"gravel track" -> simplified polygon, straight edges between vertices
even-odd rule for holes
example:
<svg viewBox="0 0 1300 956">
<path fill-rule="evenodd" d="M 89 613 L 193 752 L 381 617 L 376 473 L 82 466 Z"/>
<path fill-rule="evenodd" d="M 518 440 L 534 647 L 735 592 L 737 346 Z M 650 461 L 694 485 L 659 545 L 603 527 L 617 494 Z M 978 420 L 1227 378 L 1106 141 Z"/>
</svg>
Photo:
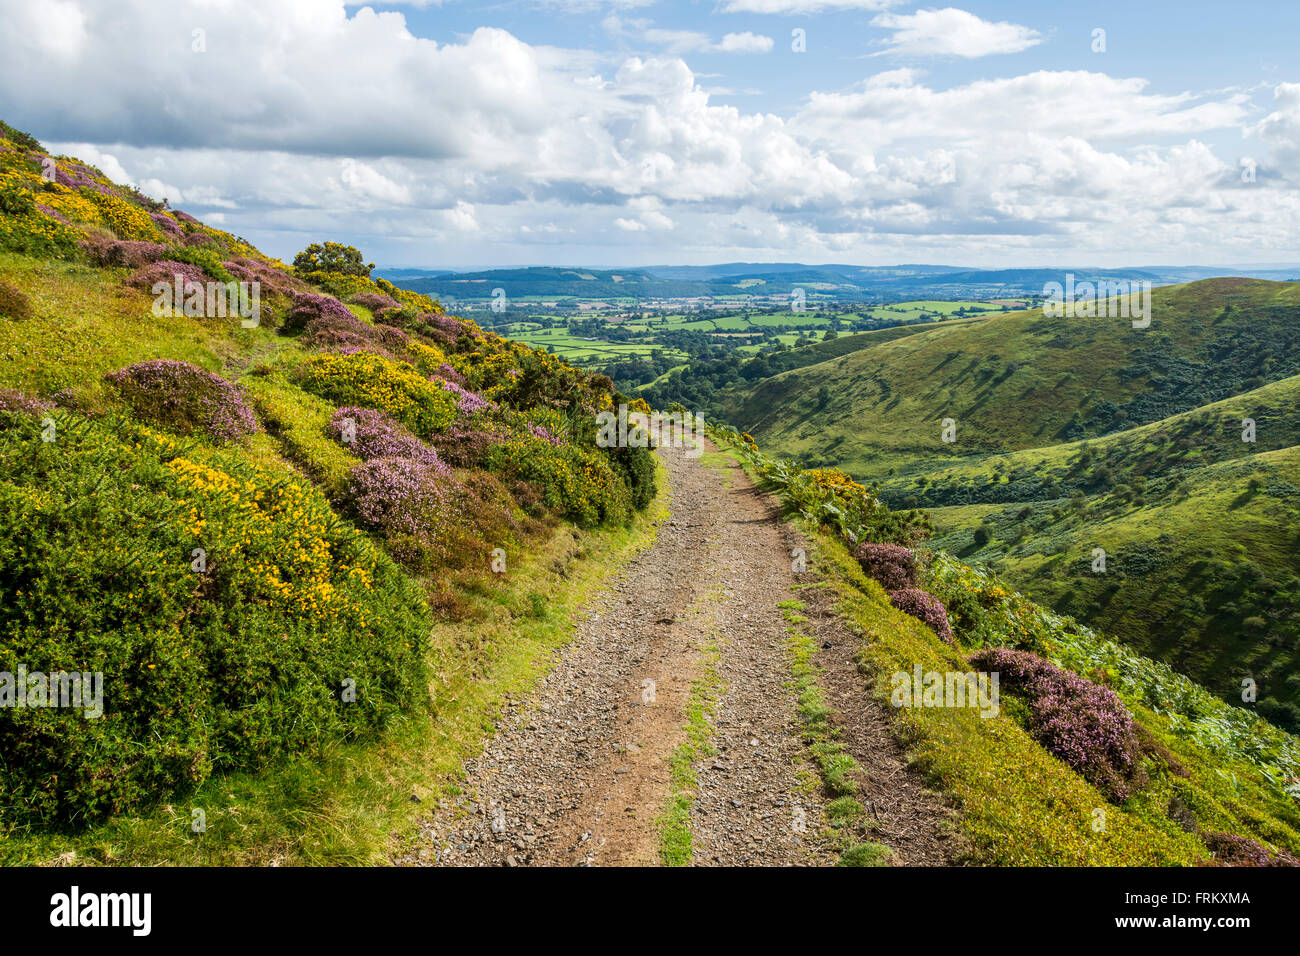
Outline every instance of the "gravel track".
<svg viewBox="0 0 1300 956">
<path fill-rule="evenodd" d="M 823 798 L 801 739 L 780 602 L 809 594 L 795 591 L 790 550 L 802 543 L 740 469 L 714 470 L 676 450 L 662 449 L 670 481 L 669 514 L 652 545 L 631 558 L 584 610 L 571 642 L 527 699 L 509 701 L 483 755 L 467 763 L 461 797 L 445 800 L 419 827 L 428 850 L 405 862 L 439 865 L 652 865 L 658 863 L 660 822 L 673 789 L 669 759 L 686 737 L 686 711 L 693 684 L 712 699 L 708 719 L 709 750 L 694 763 L 695 784 L 689 818 L 695 865 L 827 865 L 837 857 L 820 839 Z M 824 609 L 815 622 L 830 703 L 848 707 L 844 722 L 856 724 L 846 743 L 868 770 L 861 784 L 900 862 L 943 863 L 948 857 L 943 805 L 907 773 L 879 706 L 871 701 L 851 659 L 852 639 Z"/>
</svg>

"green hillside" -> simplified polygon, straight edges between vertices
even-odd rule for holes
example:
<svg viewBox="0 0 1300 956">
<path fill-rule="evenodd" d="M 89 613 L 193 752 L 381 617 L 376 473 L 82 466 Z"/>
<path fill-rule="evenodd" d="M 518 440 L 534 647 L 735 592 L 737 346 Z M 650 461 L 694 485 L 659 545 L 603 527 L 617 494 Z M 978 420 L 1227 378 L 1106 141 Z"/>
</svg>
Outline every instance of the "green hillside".
<svg viewBox="0 0 1300 956">
<path fill-rule="evenodd" d="M 808 470 L 765 453 L 734 430 L 714 428 L 715 438 L 783 501 L 789 517 L 809 535 L 814 563 L 837 610 L 863 639 L 857 662 L 884 700 L 915 670 L 939 673 L 992 665 L 1001 670 L 1004 710 L 986 717 L 970 707 L 901 705 L 897 730 L 916 766 L 961 809 L 959 824 L 982 860 L 999 864 L 1116 866 L 1202 864 L 1230 859 L 1242 836 L 1290 848 L 1300 840 L 1300 814 L 1290 790 L 1300 758 L 1300 740 L 1271 726 L 1248 708 L 1230 706 L 1167 667 L 1027 599 L 995 574 L 941 551 L 941 540 L 911 551 L 897 542 L 915 542 L 921 529 L 873 506 L 870 492 L 835 470 Z M 1016 687 L 1015 669 L 1025 662 L 1057 688 L 1048 694 L 1050 718 Z M 1128 718 L 1135 724 L 1127 754 L 1082 761 L 1083 753 Z M 938 604 L 942 614 L 930 619 L 896 600 L 900 593 L 921 594 Z M 1293 855 L 1269 856 L 1255 855 L 1256 865 L 1295 865 Z M 1115 777 L 1096 773 L 1109 763 L 1127 778 L 1117 793 Z M 903 573 L 925 591 L 894 592 Z M 889 559 L 882 565 L 872 559 L 883 551 Z M 1052 664 L 1074 676 L 1053 675 Z"/>
<path fill-rule="evenodd" d="M 859 477 L 878 479 L 894 471 L 916 473 L 944 467 L 953 459 L 1014 451 L 1104 434 L 1169 417 L 1300 372 L 1300 284 L 1239 279 L 1214 279 L 1155 291 L 1151 327 L 1137 330 L 1124 318 L 1046 318 L 1038 311 L 995 315 L 976 323 L 937 327 L 761 381 L 728 397 L 725 417 L 781 451 L 812 463 L 835 463 Z M 954 421 L 956 442 L 943 441 L 942 420 Z M 817 393 L 822 385 L 833 386 L 834 400 L 822 404 Z"/>
<path fill-rule="evenodd" d="M 399 289 L 326 247 L 291 269 L 232 236 L 121 185 L 71 157 L 50 157 L 27 135 L 0 126 L 0 673 L 0 848 L 6 861 L 43 861 L 68 851 L 99 862 L 373 862 L 385 855 L 393 821 L 410 817 L 412 789 L 432 792 L 485 731 L 487 716 L 557 642 L 594 569 L 586 561 L 636 544 L 656 494 L 656 461 L 646 448 L 597 448 L 595 414 L 622 401 L 608 381 L 450 316 L 425 296 Z M 208 829 L 193 829 L 177 802 L 203 810 Z M 59 673 L 76 708 L 52 706 Z M 13 677 L 31 681 L 15 706 Z M 67 674 L 86 675 L 74 693 Z"/>
<path fill-rule="evenodd" d="M 1286 727 L 1300 727 L 1300 618 L 1295 611 L 1300 590 L 1300 497 L 1295 472 L 1300 433 L 1300 285 L 1219 278 L 1156 291 L 1151 328 L 1134 330 L 1126 319 L 1049 319 L 1036 312 L 995 316 L 957 328 L 931 328 L 763 380 L 731 398 L 732 420 L 774 448 L 813 464 L 835 463 L 861 479 L 880 482 L 882 499 L 894 507 L 925 507 L 935 516 L 938 547 L 992 565 L 1038 599 L 1179 668 L 1230 701 L 1240 702 L 1243 679 L 1257 681 L 1259 710 Z M 1108 554 L 1105 574 L 1091 571 L 1095 547 Z M 954 419 L 955 442 L 941 440 L 944 418 Z"/>
<path fill-rule="evenodd" d="M 937 528 L 935 546 L 992 565 L 1036 599 L 1118 637 L 1145 654 L 1163 660 L 1230 701 L 1240 704 L 1243 678 L 1258 682 L 1258 710 L 1280 725 L 1296 730 L 1300 719 L 1300 526 L 1300 445 L 1226 461 L 1084 497 L 935 508 L 932 512 Z M 1093 571 L 1097 547 L 1106 551 L 1105 571 Z"/>
</svg>

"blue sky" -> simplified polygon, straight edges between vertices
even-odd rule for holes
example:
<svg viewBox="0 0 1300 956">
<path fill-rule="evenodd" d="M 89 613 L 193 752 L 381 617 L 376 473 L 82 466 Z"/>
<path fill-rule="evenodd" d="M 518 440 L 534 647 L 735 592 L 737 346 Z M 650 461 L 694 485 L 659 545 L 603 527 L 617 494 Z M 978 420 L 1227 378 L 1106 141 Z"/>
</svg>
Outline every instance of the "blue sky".
<svg viewBox="0 0 1300 956">
<path fill-rule="evenodd" d="M 344 5 L 343 0 L 230 0 L 226 3 L 52 0 L 41 6 L 0 0 L 0 26 L 12 46 L 0 70 L 0 117 L 285 258 L 309 242 L 329 238 L 354 243 L 382 264 L 449 268 L 523 264 L 635 265 L 729 260 L 1010 265 L 1256 264 L 1300 261 L 1300 3 L 1086 3 L 973 2 L 952 6 L 869 0 L 719 0 L 708 2 L 525 0 Z M 791 49 L 794 30 L 804 31 L 806 51 Z M 1105 30 L 1105 52 L 1094 51 L 1096 29 Z"/>
</svg>

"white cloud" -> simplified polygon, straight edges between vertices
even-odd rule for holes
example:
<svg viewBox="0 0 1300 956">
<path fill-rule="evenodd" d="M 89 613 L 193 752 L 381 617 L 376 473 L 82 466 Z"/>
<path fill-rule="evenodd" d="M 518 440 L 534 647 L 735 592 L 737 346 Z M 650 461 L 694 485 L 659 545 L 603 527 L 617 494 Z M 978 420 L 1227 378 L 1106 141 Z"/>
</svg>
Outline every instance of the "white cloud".
<svg viewBox="0 0 1300 956">
<path fill-rule="evenodd" d="M 774 39 L 768 36 L 755 34 L 746 30 L 745 32 L 725 34 L 718 47 L 722 52 L 756 53 L 765 53 L 771 51 L 774 45 Z"/>
<path fill-rule="evenodd" d="M 115 182 L 135 185 L 135 180 L 130 177 L 115 155 L 100 150 L 95 144 L 84 143 L 50 143 L 49 148 L 53 154 L 72 157 L 97 168 Z"/>
<path fill-rule="evenodd" d="M 1258 123 L 1254 130 L 1261 140 L 1273 148 L 1275 164 L 1280 173 L 1295 184 L 1300 185 L 1300 83 L 1282 83 L 1274 88 L 1275 110 Z"/>
<path fill-rule="evenodd" d="M 883 53 L 894 55 L 978 57 L 1019 52 L 1041 43 L 1044 37 L 1037 31 L 1011 22 L 990 22 L 966 11 L 954 8 L 922 10 L 906 15 L 885 13 L 873 18 L 872 25 L 894 30 L 893 36 L 884 42 L 890 47 Z"/>
<path fill-rule="evenodd" d="M 1258 258 L 1253 250 L 1296 246 L 1300 230 L 1300 193 L 1269 168 L 1300 169 L 1300 84 L 1278 84 L 1271 112 L 1258 120 L 1246 92 L 1159 92 L 1144 78 L 1047 70 L 944 86 L 914 69 L 885 70 L 837 92 L 811 92 L 801 109 L 787 116 L 718 104 L 679 54 L 624 57 L 528 44 L 503 29 L 481 28 L 445 44 L 414 37 L 401 14 L 312 0 L 81 3 L 67 15 L 98 41 L 56 70 L 46 68 L 51 53 L 27 32 L 28 7 L 0 0 L 0 31 L 11 43 L 0 65 L 0 117 L 208 219 L 219 213 L 228 227 L 283 257 L 324 236 L 361 245 L 376 262 L 539 261 L 549 253 L 601 262 L 715 258 L 857 256 L 900 261 L 1027 256 L 1061 261 L 1085 255 L 1230 261 Z M 1219 156 L 1210 144 L 1245 133 L 1257 136 L 1262 179 L 1245 188 L 1234 156 Z M 760 50 L 767 38 L 749 33 L 709 35 L 689 31 L 663 40 L 688 46 Z M 190 53 L 189 32 L 197 22 L 207 30 L 208 54 Z M 620 20 L 617 29 L 639 38 L 651 25 Z"/>
<path fill-rule="evenodd" d="M 817 13 L 839 10 L 881 10 L 898 4 L 902 0 L 728 0 L 721 9 L 725 12 L 792 15 Z"/>
<path fill-rule="evenodd" d="M 771 37 L 750 32 L 726 33 L 720 42 L 712 42 L 707 34 L 695 31 L 649 28 L 642 35 L 647 42 L 663 48 L 666 52 L 678 54 L 690 52 L 765 53 L 773 49 L 774 41 Z"/>
<path fill-rule="evenodd" d="M 344 160 L 340 178 L 346 187 L 363 197 L 383 204 L 402 205 L 408 203 L 411 197 L 408 189 L 394 182 L 367 164 L 351 159 Z"/>
</svg>

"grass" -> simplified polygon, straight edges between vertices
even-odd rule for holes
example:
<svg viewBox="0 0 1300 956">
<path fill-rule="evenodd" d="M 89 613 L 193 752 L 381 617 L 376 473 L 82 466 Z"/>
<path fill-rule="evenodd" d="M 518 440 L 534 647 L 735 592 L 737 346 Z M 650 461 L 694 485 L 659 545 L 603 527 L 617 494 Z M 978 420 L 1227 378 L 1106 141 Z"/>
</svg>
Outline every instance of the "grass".
<svg viewBox="0 0 1300 956">
<path fill-rule="evenodd" d="M 1176 492 L 1155 487 L 1140 504 L 1111 492 L 1094 495 L 1078 506 L 1067 500 L 943 508 L 932 511 L 939 531 L 934 546 L 991 565 L 1036 600 L 1118 637 L 1144 654 L 1163 660 L 1231 702 L 1241 704 L 1241 679 L 1251 676 L 1259 685 L 1259 705 L 1270 718 L 1292 728 L 1300 706 L 1300 685 L 1285 678 L 1296 671 L 1300 621 L 1295 612 L 1297 527 L 1300 523 L 1300 501 L 1290 489 L 1300 487 L 1300 445 L 1191 469 Z M 1108 555 L 1104 574 L 1092 571 L 1094 549 L 1100 547 Z M 984 527 L 989 539 L 979 546 L 973 532 Z"/>
<path fill-rule="evenodd" d="M 854 777 L 861 772 L 860 766 L 839 740 L 839 731 L 831 722 L 832 710 L 827 705 L 818 682 L 822 670 L 814 663 L 816 644 L 800 626 L 808 620 L 801 612 L 807 608 L 801 601 L 792 600 L 779 603 L 787 623 L 786 632 L 787 653 L 805 741 L 814 760 L 824 790 L 831 799 L 824 811 L 831 841 L 841 853 L 839 866 L 868 866 L 889 865 L 892 855 L 888 848 L 865 839 L 871 833 L 865 808 L 857 798 L 859 789 Z"/>
<path fill-rule="evenodd" d="M 915 769 L 959 808 L 958 824 L 967 838 L 976 862 L 995 865 L 1167 866 L 1204 864 L 1212 860 L 1204 842 L 1174 819 L 1174 807 L 1189 807 L 1201 829 L 1227 831 L 1294 852 L 1300 847 L 1300 808 L 1264 770 L 1274 759 L 1254 760 L 1273 745 L 1253 730 L 1233 740 L 1203 703 L 1194 703 L 1174 675 L 1138 655 L 1097 638 L 1076 637 L 1075 642 L 1047 648 L 1048 656 L 1057 664 L 1085 674 L 1102 673 L 1155 743 L 1143 761 L 1151 782 L 1120 805 L 1109 803 L 1093 786 L 1033 740 L 1011 699 L 996 717 L 981 717 L 974 708 L 916 707 L 896 709 L 893 728 Z M 862 641 L 858 667 L 883 703 L 895 672 L 970 670 L 961 650 L 940 640 L 928 627 L 894 609 L 882 587 L 866 577 L 843 543 L 826 531 L 800 523 L 811 546 L 810 569 L 830 590 L 836 612 Z M 856 813 L 850 803 L 833 801 L 834 814 L 848 820 Z M 1182 713 L 1189 707 L 1203 715 L 1194 720 Z M 1270 729 L 1271 738 L 1295 741 Z"/>
<path fill-rule="evenodd" d="M 719 646 L 711 638 L 700 642 L 702 655 L 699 675 L 692 682 L 685 708 L 685 738 L 674 750 L 670 757 L 670 790 L 665 808 L 657 823 L 659 830 L 659 857 L 664 866 L 677 867 L 689 865 L 693 858 L 693 841 L 690 825 L 690 812 L 694 803 L 697 781 L 694 769 L 696 762 L 717 753 L 711 743 L 712 723 L 720 693 L 720 677 L 717 666 L 720 656 Z"/>
<path fill-rule="evenodd" d="M 154 316 L 150 308 L 152 297 L 121 285 L 127 270 L 98 268 L 73 262 L 42 260 L 0 251 L 0 278 L 24 291 L 34 307 L 31 319 L 0 322 L 0 386 L 48 395 L 71 388 L 82 401 L 94 406 L 103 400 L 103 374 L 134 363 L 160 358 L 183 360 L 212 371 L 220 370 L 225 359 L 255 338 L 272 336 L 267 330 L 242 330 L 237 319 L 213 319 L 200 322 L 184 316 Z"/>
<path fill-rule="evenodd" d="M 564 525 L 513 562 L 507 575 L 475 578 L 465 588 L 468 621 L 435 625 L 431 641 L 434 707 L 429 714 L 408 715 L 395 722 L 377 743 L 336 745 L 323 754 L 289 761 L 259 774 L 227 775 L 209 780 L 184 801 L 161 806 L 149 814 L 119 817 L 78 833 L 50 833 L 0 842 L 0 864 L 42 864 L 69 853 L 81 864 L 162 865 L 375 865 L 415 848 L 415 820 L 444 795 L 455 793 L 464 760 L 482 750 L 507 696 L 525 694 L 547 670 L 554 654 L 572 638 L 574 617 L 614 567 L 651 543 L 665 515 L 666 480 L 660 471 L 660 497 L 628 527 L 591 532 Z M 193 832 L 194 810 L 204 811 L 206 832 Z"/>
</svg>

